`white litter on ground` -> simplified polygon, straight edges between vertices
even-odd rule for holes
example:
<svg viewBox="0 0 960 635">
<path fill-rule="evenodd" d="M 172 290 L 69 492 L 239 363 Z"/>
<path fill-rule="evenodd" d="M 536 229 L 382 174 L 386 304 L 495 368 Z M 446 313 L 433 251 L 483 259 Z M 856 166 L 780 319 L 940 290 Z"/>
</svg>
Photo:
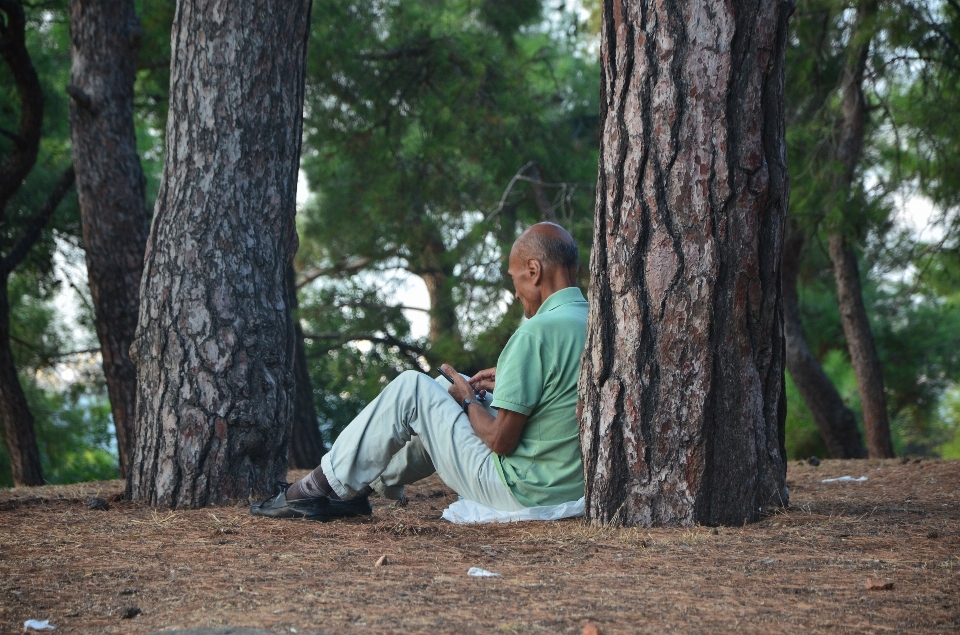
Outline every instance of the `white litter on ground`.
<svg viewBox="0 0 960 635">
<path fill-rule="evenodd" d="M 841 477 L 824 479 L 820 482 L 826 483 L 837 482 L 863 482 L 868 480 L 867 476 L 863 476 L 856 478 L 846 475 Z"/>
<path fill-rule="evenodd" d="M 24 622 L 24 632 L 27 632 L 28 629 L 37 630 L 55 630 L 54 626 L 50 624 L 48 620 L 39 620 L 29 619 Z"/>
<path fill-rule="evenodd" d="M 501 574 L 492 572 L 481 568 L 476 567 L 472 567 L 468 570 L 467 575 L 473 577 L 502 577 Z"/>
<path fill-rule="evenodd" d="M 578 501 L 570 502 L 552 506 L 533 507 L 511 512 L 501 511 L 473 501 L 461 499 L 453 503 L 443 511 L 442 518 L 456 524 L 467 524 L 502 523 L 528 521 L 547 521 L 584 515 L 585 502 L 582 496 Z"/>
</svg>

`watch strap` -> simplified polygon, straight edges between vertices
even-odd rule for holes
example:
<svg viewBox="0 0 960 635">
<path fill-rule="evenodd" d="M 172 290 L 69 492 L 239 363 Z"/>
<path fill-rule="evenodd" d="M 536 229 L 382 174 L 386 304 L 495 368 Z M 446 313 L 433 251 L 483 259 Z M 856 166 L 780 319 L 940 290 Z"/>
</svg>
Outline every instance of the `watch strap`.
<svg viewBox="0 0 960 635">
<path fill-rule="evenodd" d="M 475 404 L 480 405 L 480 403 L 477 399 L 471 398 L 466 398 L 461 403 L 462 408 L 466 414 L 467 413 L 469 404 Z"/>
</svg>

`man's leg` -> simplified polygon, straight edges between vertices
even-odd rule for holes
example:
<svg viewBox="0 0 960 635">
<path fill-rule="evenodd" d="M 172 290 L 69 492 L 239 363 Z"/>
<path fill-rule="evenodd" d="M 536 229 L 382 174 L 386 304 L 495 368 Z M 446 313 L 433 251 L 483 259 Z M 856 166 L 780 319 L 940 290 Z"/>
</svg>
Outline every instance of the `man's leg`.
<svg viewBox="0 0 960 635">
<path fill-rule="evenodd" d="M 428 477 L 435 473 L 436 469 L 426 449 L 418 436 L 414 436 L 392 459 L 390 463 L 377 480 L 370 484 L 373 490 L 385 498 L 396 500 L 403 500 L 404 485 L 411 484 Z M 446 391 L 451 384 L 448 380 L 441 375 L 433 379 Z M 493 417 L 497 417 L 497 411 L 484 403 L 485 408 Z"/>
<path fill-rule="evenodd" d="M 426 478 L 436 473 L 436 469 L 426 449 L 418 436 L 413 436 L 393 458 L 378 478 L 369 485 L 372 489 L 385 498 L 396 500 L 403 500 L 404 486 Z"/>
<path fill-rule="evenodd" d="M 439 384 L 422 373 L 407 371 L 395 380 L 350 423 L 321 461 L 320 471 L 324 479 L 340 498 L 347 500 L 360 494 L 390 468 L 387 485 L 402 485 L 407 478 L 412 478 L 426 466 L 418 461 L 416 466 L 404 465 L 402 449 L 416 436 L 444 482 L 464 497 L 496 508 L 509 511 L 522 508 L 499 477 L 494 464 L 495 457 L 476 435 L 462 410 Z M 399 455 L 400 460 L 392 465 L 394 457 Z"/>
</svg>

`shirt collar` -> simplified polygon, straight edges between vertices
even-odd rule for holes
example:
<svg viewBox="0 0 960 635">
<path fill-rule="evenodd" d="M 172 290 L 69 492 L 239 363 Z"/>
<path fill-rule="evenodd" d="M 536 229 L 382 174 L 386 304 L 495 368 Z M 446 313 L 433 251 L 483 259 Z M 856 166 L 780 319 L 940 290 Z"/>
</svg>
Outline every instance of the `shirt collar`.
<svg viewBox="0 0 960 635">
<path fill-rule="evenodd" d="M 585 298 L 578 287 L 574 286 L 562 289 L 549 296 L 543 303 L 537 312 L 537 315 L 550 311 L 562 305 L 578 302 L 586 302 Z"/>
</svg>

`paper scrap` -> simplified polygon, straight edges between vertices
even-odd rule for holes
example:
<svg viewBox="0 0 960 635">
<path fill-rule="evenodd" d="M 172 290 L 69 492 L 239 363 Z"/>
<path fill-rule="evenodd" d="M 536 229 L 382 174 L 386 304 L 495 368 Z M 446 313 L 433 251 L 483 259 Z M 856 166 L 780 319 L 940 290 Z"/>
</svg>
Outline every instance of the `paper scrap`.
<svg viewBox="0 0 960 635">
<path fill-rule="evenodd" d="M 476 567 L 472 567 L 467 571 L 468 576 L 475 577 L 502 577 L 501 574 L 492 572 L 481 568 Z"/>
<path fill-rule="evenodd" d="M 55 630 L 54 626 L 50 624 L 48 620 L 39 620 L 29 619 L 24 622 L 24 633 L 29 629 L 38 630 Z"/>
<path fill-rule="evenodd" d="M 862 476 L 858 478 L 856 478 L 846 475 L 841 477 L 824 479 L 820 482 L 826 483 L 837 482 L 863 482 L 868 480 L 866 476 Z"/>
</svg>

